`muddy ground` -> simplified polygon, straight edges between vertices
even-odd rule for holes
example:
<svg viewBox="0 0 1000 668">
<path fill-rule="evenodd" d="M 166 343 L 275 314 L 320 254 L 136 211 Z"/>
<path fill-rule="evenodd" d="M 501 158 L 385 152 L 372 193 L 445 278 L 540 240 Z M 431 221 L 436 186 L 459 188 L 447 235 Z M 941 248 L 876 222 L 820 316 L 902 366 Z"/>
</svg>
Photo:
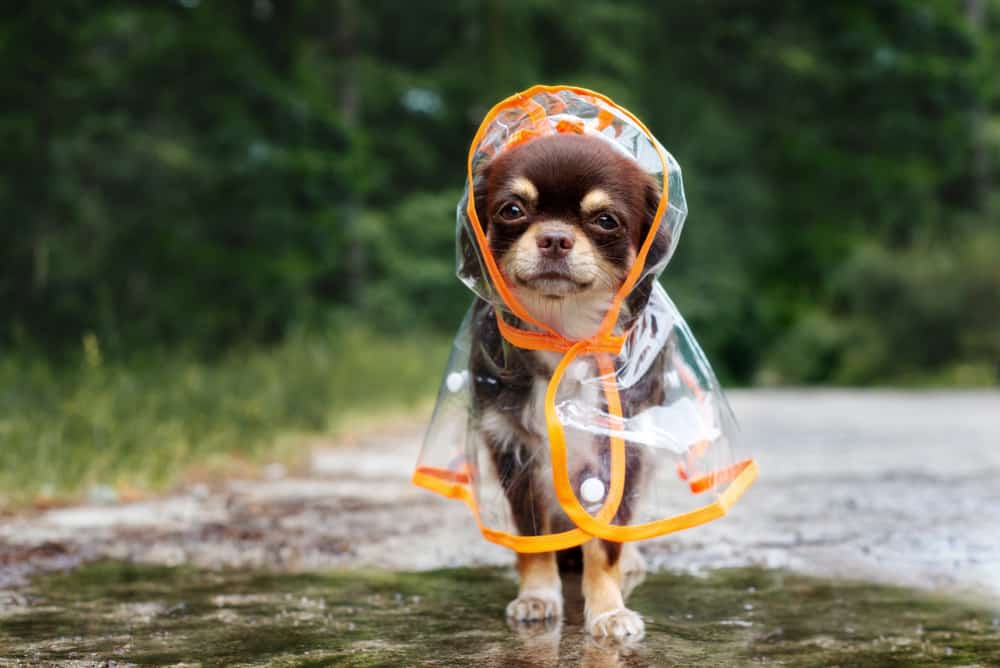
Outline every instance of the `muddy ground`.
<svg viewBox="0 0 1000 668">
<path fill-rule="evenodd" d="M 1000 598 L 1000 392 L 744 391 L 729 395 L 747 441 L 761 465 L 761 478 L 728 517 L 703 527 L 648 542 L 641 547 L 652 568 L 696 572 L 731 566 L 781 567 L 807 574 L 859 579 L 945 590 L 965 590 Z M 0 608 L 18 605 L 18 590 L 32 573 L 64 569 L 105 558 L 149 564 L 260 568 L 284 573 L 371 566 L 404 571 L 475 565 L 506 565 L 512 554 L 481 539 L 465 507 L 412 486 L 408 480 L 422 437 L 422 420 L 414 419 L 331 443 L 318 443 L 307 468 L 292 474 L 277 466 L 268 467 L 260 479 L 194 485 L 164 498 L 126 504 L 92 504 L 0 518 Z"/>
</svg>

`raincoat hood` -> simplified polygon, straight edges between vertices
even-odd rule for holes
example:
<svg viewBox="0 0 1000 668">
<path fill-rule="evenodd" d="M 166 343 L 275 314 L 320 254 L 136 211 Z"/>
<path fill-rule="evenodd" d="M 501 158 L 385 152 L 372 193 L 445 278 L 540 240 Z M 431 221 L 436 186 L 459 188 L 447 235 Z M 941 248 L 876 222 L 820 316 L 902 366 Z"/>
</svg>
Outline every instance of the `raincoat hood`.
<svg viewBox="0 0 1000 668">
<path fill-rule="evenodd" d="M 466 188 L 457 210 L 457 275 L 489 308 L 470 309 L 458 332 L 413 480 L 420 486 L 467 503 L 486 539 L 525 553 L 574 547 L 596 536 L 619 542 L 653 537 L 699 524 L 723 515 L 757 476 L 753 459 L 736 457 L 735 421 L 709 365 L 675 306 L 657 280 L 676 248 L 687 211 L 679 165 L 636 117 L 599 93 L 569 86 L 536 86 L 498 103 L 486 116 L 472 142 L 468 156 Z M 613 297 L 594 336 L 572 340 L 532 316 L 517 299 L 494 259 L 475 206 L 476 190 L 485 187 L 482 169 L 501 153 L 541 136 L 570 133 L 599 137 L 639 165 L 660 188 L 660 198 L 652 224 L 621 287 Z M 552 531 L 528 536 L 518 531 L 508 501 L 509 479 L 501 476 L 483 440 L 473 394 L 477 386 L 496 384 L 503 373 L 504 357 L 476 365 L 483 352 L 472 348 L 484 311 L 495 324 L 506 345 L 524 351 L 545 351 L 563 354 L 549 379 L 544 398 L 545 444 L 524 467 L 537 467 L 562 515 Z"/>
<path fill-rule="evenodd" d="M 562 337 L 526 312 L 504 280 L 488 248 L 483 226 L 476 213 L 475 194 L 484 188 L 483 169 L 500 154 L 540 137 L 562 133 L 586 135 L 600 138 L 637 163 L 660 189 L 660 201 L 651 227 L 628 276 L 610 305 L 601 329 L 609 333 L 624 326 L 629 314 L 620 312 L 627 299 L 631 313 L 641 311 L 659 274 L 664 270 L 677 245 L 687 211 L 679 165 L 636 117 L 597 93 L 576 88 L 537 86 L 504 100 L 490 111 L 473 140 L 468 159 L 465 191 L 458 205 L 457 253 L 458 276 L 476 295 L 500 308 L 508 317 L 558 338 Z"/>
</svg>

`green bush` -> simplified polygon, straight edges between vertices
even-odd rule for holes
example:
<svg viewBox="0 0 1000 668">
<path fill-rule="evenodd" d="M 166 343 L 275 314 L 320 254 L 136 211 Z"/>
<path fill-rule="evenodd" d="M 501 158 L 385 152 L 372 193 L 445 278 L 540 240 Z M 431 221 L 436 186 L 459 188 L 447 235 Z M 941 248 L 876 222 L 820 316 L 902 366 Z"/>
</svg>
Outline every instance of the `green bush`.
<svg viewBox="0 0 1000 668">
<path fill-rule="evenodd" d="M 857 249 L 833 279 L 831 308 L 800 319 L 790 333 L 779 341 L 763 374 L 765 380 L 778 382 L 799 379 L 812 383 L 828 379 L 846 384 L 903 383 L 993 384 L 1000 381 L 1000 242 L 1000 229 L 980 227 L 961 231 L 948 240 L 926 240 L 898 252 L 876 244 L 866 244 Z"/>
<path fill-rule="evenodd" d="M 381 337 L 358 327 L 330 335 L 298 334 L 273 347 L 236 348 L 211 364 L 174 350 L 170 356 L 154 353 L 106 359 L 96 336 L 87 335 L 73 362 L 59 367 L 41 356 L 9 355 L 0 358 L 0 503 L 24 500 L 39 492 L 71 496 L 96 484 L 161 489 L 189 469 L 236 457 L 251 462 L 273 457 L 292 460 L 307 453 L 287 450 L 289 434 L 331 434 L 351 415 L 380 414 L 418 405 L 433 396 L 447 355 L 448 343 L 445 338 L 412 336 L 403 340 Z M 293 440 L 291 447 L 302 447 L 302 440 Z"/>
</svg>

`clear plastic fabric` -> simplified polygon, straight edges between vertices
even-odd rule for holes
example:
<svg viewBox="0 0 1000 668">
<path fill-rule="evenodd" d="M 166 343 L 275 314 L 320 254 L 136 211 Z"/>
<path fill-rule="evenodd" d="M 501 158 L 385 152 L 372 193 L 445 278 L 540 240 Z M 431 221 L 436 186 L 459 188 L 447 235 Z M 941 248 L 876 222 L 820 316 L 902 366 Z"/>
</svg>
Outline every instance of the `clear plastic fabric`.
<svg viewBox="0 0 1000 668">
<path fill-rule="evenodd" d="M 687 212 L 680 167 L 673 157 L 654 138 L 639 127 L 620 108 L 600 98 L 583 95 L 573 89 L 553 90 L 543 87 L 538 91 L 525 97 L 524 103 L 501 111 L 491 122 L 470 157 L 473 185 L 482 186 L 478 176 L 484 166 L 501 152 L 537 137 L 563 132 L 571 132 L 603 137 L 623 153 L 632 158 L 658 182 L 662 181 L 666 170 L 669 198 L 659 224 L 668 239 L 668 249 L 655 261 L 644 266 L 638 285 L 661 273 L 675 250 Z M 510 306 L 498 293 L 486 268 L 485 250 L 478 245 L 469 212 L 470 185 L 468 181 L 457 209 L 457 275 L 477 296 L 507 311 Z"/>
<path fill-rule="evenodd" d="M 597 537 L 619 542 L 643 539 L 694 526 L 723 515 L 756 477 L 756 464 L 736 450 L 736 423 L 711 367 L 674 304 L 657 280 L 677 245 L 686 212 L 680 167 L 633 116 L 598 94 L 576 88 L 539 86 L 502 102 L 486 118 L 470 151 L 469 181 L 457 215 L 458 276 L 478 297 L 459 328 L 414 476 L 416 484 L 467 503 L 486 539 L 526 552 L 567 548 Z M 632 308 L 615 312 L 600 335 L 585 341 L 570 341 L 534 330 L 524 322 L 490 261 L 468 200 L 475 188 L 477 171 L 502 150 L 553 132 L 579 132 L 604 137 L 665 185 L 658 230 L 668 238 L 665 251 L 644 257 L 612 310 L 629 297 Z M 503 383 L 527 354 L 544 355 L 552 364 L 552 374 L 523 389 L 529 403 L 517 405 L 518 417 L 538 442 L 499 457 L 484 441 L 498 406 L 476 406 L 475 393 Z M 527 483 L 534 486 L 531 494 L 542 495 L 550 516 L 527 532 L 511 508 L 512 490 Z M 503 340 L 493 352 L 474 349 L 475 332 L 501 323 Z"/>
</svg>

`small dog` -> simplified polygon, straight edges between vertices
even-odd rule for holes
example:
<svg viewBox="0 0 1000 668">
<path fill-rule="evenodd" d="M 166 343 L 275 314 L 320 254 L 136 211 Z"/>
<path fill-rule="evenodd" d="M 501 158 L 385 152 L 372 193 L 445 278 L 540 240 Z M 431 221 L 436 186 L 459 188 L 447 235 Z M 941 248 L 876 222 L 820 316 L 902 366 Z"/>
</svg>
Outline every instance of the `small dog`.
<svg viewBox="0 0 1000 668">
<path fill-rule="evenodd" d="M 649 233 L 661 195 L 659 187 L 637 163 L 600 138 L 574 134 L 558 134 L 538 138 L 504 152 L 486 166 L 477 185 L 475 207 L 494 257 L 514 295 L 531 315 L 569 339 L 580 339 L 594 335 Z M 523 535 L 539 535 L 573 528 L 553 495 L 543 405 L 545 389 L 561 353 L 524 351 L 505 343 L 498 330 L 492 305 L 479 299 L 473 311 L 471 365 L 476 426 L 489 451 L 519 532 Z M 644 634 L 641 616 L 623 606 L 628 577 L 644 570 L 635 546 L 594 539 L 582 545 L 584 610 L 587 629 L 596 637 L 637 638 Z M 517 622 L 561 617 L 562 589 L 556 553 L 518 554 L 519 594 L 506 611 Z M 642 380 L 621 391 L 622 410 L 626 419 L 663 399 L 662 363 L 653 363 Z M 627 448 L 625 492 L 613 524 L 629 523 L 642 487 L 643 461 L 634 448 Z M 594 438 L 583 446 L 591 455 L 570 474 L 573 485 L 597 474 L 608 484 L 608 439 Z M 648 301 L 653 278 L 641 281 L 625 301 L 621 320 L 627 326 Z M 651 246 L 647 267 L 662 257 L 668 246 L 667 232 L 661 230 Z M 568 378 L 560 388 L 560 397 L 585 390 Z"/>
</svg>

